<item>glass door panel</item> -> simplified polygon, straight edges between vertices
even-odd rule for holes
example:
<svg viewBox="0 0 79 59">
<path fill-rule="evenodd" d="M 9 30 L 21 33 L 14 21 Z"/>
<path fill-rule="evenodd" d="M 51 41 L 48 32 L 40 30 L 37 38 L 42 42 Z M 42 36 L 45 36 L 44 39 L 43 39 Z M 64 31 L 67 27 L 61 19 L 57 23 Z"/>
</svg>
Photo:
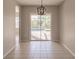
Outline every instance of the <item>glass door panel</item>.
<svg viewBox="0 0 79 59">
<path fill-rule="evenodd" d="M 31 40 L 37 40 L 35 41 L 40 40 L 40 41 L 43 40 L 51 40 L 51 19 L 50 15 L 41 15 L 43 16 L 37 15 L 32 15 L 31 18 Z"/>
</svg>

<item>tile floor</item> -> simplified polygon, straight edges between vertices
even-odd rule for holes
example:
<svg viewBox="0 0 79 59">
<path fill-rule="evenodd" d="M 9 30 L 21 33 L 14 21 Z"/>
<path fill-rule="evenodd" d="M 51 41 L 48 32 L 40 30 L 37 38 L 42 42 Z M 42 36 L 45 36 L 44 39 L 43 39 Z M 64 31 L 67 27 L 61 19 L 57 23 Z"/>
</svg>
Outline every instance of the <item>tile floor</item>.
<svg viewBox="0 0 79 59">
<path fill-rule="evenodd" d="M 27 42 L 23 42 L 19 44 L 17 44 L 15 49 L 6 57 L 3 59 L 75 59 L 68 51 L 57 42 L 45 41 L 33 41 L 29 42 L 25 43 Z"/>
</svg>

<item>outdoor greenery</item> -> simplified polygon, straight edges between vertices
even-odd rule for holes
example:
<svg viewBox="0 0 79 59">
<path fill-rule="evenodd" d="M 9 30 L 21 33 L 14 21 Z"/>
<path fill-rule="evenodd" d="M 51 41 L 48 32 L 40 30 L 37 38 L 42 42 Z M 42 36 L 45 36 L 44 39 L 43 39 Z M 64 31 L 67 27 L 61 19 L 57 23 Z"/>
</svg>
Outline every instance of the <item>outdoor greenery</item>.
<svg viewBox="0 0 79 59">
<path fill-rule="evenodd" d="M 50 29 L 51 22 L 50 17 L 50 16 L 45 15 L 39 16 L 40 15 L 32 17 L 31 24 L 32 29 L 40 29 L 40 25 L 41 25 L 41 29 Z"/>
</svg>

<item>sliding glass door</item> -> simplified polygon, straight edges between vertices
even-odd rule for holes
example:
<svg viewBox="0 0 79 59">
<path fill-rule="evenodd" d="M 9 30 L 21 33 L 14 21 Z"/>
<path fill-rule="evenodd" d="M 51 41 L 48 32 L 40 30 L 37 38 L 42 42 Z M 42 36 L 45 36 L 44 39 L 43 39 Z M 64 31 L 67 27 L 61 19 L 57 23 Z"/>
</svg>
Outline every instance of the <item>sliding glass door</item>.
<svg viewBox="0 0 79 59">
<path fill-rule="evenodd" d="M 40 41 L 44 41 L 42 40 L 48 41 L 46 40 L 51 40 L 51 16 L 49 15 L 41 15 L 43 16 L 37 15 L 31 15 L 31 40 Z"/>
</svg>

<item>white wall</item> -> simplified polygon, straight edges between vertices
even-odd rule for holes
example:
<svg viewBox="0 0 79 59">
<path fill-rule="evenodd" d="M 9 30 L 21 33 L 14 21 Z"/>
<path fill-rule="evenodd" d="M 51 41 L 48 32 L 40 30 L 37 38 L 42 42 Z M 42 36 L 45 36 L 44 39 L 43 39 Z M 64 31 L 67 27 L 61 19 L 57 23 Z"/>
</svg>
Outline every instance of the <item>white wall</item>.
<svg viewBox="0 0 79 59">
<path fill-rule="evenodd" d="M 12 49 L 15 45 L 15 0 L 3 0 L 3 5 L 4 3 L 3 8 L 3 54 L 4 56 L 7 55 L 8 52 L 12 50 Z"/>
<path fill-rule="evenodd" d="M 29 6 L 22 6 L 21 9 L 21 40 L 23 41 L 27 41 L 32 38 L 28 36 L 30 36 L 30 27 L 31 29 L 30 25 L 30 22 L 31 18 L 30 20 L 31 14 L 37 14 L 36 11 L 37 7 Z M 58 33 L 58 7 L 54 6 L 49 6 L 51 7 L 47 7 L 47 13 L 51 14 L 51 18 L 52 30 L 52 41 L 58 41 L 58 36 L 59 38 Z"/>
<path fill-rule="evenodd" d="M 65 46 L 74 56 L 75 52 L 75 0 L 65 0 L 64 3 L 59 6 L 60 12 L 59 17 L 60 15 L 60 21 L 59 19 L 60 23 L 60 42 L 65 45 Z"/>
</svg>

